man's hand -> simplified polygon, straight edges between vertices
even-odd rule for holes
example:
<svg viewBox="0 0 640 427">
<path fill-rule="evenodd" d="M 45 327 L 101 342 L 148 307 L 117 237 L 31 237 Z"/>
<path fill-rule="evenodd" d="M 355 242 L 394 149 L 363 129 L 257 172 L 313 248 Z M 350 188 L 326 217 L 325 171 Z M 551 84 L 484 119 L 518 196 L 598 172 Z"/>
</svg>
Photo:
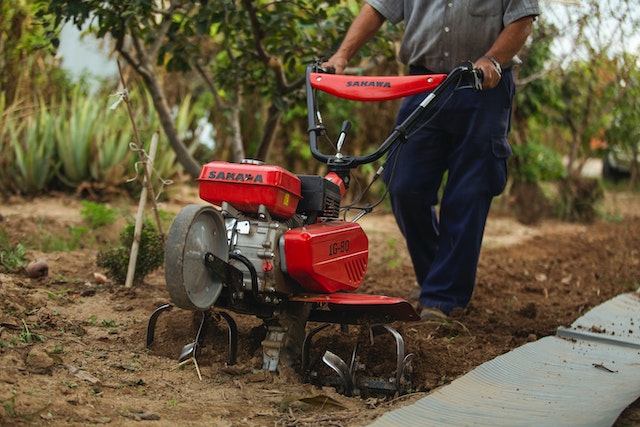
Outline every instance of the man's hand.
<svg viewBox="0 0 640 427">
<path fill-rule="evenodd" d="M 499 70 L 490 59 L 486 57 L 482 57 L 474 63 L 474 68 L 477 68 L 483 71 L 483 76 L 482 87 L 484 90 L 491 89 L 497 86 L 501 78 L 501 74 Z"/>
<path fill-rule="evenodd" d="M 333 68 L 336 74 L 343 74 L 346 67 L 348 63 L 347 59 L 336 54 L 329 58 L 326 62 L 322 63 L 322 67 L 327 68 Z"/>
</svg>

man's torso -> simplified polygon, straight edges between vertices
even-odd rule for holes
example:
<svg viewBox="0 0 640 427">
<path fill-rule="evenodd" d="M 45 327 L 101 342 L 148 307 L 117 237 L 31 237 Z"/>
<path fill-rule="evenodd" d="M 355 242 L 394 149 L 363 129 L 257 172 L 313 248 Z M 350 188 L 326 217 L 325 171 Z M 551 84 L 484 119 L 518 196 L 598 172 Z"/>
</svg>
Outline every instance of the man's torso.
<svg viewBox="0 0 640 427">
<path fill-rule="evenodd" d="M 514 21 L 523 17 L 539 13 L 537 0 L 377 0 L 366 1 L 394 24 L 404 21 L 405 31 L 399 54 L 400 61 L 406 64 L 424 67 L 434 72 L 446 73 L 463 61 L 475 61 L 491 47 L 504 27 Z"/>
</svg>

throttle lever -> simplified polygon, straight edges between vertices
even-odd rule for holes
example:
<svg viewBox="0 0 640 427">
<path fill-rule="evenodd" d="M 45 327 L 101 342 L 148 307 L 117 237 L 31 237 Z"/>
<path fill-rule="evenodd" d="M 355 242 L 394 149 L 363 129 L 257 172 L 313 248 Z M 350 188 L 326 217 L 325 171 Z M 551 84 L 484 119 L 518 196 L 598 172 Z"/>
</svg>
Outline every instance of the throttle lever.
<svg viewBox="0 0 640 427">
<path fill-rule="evenodd" d="M 484 74 L 482 70 L 478 68 L 474 68 L 472 71 L 472 75 L 473 83 L 472 81 L 473 89 L 473 90 L 478 91 L 482 91 L 483 89 L 483 85 L 482 85 L 484 78 Z"/>
<path fill-rule="evenodd" d="M 345 120 L 344 122 L 343 120 L 341 131 L 338 139 L 336 148 L 337 150 L 336 157 L 340 158 L 342 157 L 341 153 L 341 149 L 344 143 L 346 136 L 350 130 L 351 128 L 351 123 L 349 120 Z"/>
</svg>

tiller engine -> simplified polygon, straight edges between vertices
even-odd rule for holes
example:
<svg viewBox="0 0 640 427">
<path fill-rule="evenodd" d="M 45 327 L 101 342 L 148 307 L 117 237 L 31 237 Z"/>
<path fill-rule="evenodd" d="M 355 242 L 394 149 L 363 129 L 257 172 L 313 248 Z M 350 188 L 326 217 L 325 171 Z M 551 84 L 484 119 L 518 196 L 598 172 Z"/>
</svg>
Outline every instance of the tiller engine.
<svg viewBox="0 0 640 427">
<path fill-rule="evenodd" d="M 147 330 L 147 346 L 152 344 L 158 316 L 174 306 L 203 314 L 195 340 L 183 348 L 180 360 L 195 357 L 204 329 L 211 318 L 224 319 L 229 331 L 229 364 L 236 363 L 238 328 L 229 312 L 255 316 L 263 320 L 267 331 L 263 342 L 263 370 L 276 371 L 281 363 L 296 367 L 309 380 L 332 385 L 346 395 L 380 393 L 392 395 L 405 393 L 411 387 L 410 370 L 411 354 L 405 354 L 403 337 L 388 324 L 395 321 L 417 321 L 420 317 L 410 303 L 400 298 L 356 293 L 364 279 L 368 262 L 368 238 L 356 220 L 372 209 L 365 206 L 353 221 L 340 219 L 342 199 L 349 185 L 350 169 L 379 160 L 394 144 L 401 143 L 405 131 L 446 87 L 475 72 L 468 63 L 447 75 L 392 77 L 352 77 L 324 73 L 316 63 L 307 69 L 307 99 L 311 153 L 327 165 L 327 176 L 296 175 L 280 167 L 249 160 L 242 163 L 212 162 L 204 165 L 198 180 L 200 198 L 210 204 L 185 206 L 177 215 L 167 235 L 164 266 L 167 287 L 172 303 L 157 308 L 151 316 Z M 317 105 L 317 91 L 355 100 L 379 100 L 396 98 L 435 89 L 417 112 L 395 130 L 374 153 L 363 156 L 342 155 L 341 149 L 350 127 L 349 121 L 343 124 L 336 146 L 336 154 L 329 156 L 319 152 L 317 137 L 326 133 Z M 395 370 L 384 378 L 364 378 L 355 345 L 349 363 L 331 351 L 326 351 L 321 358 L 338 376 L 321 377 L 312 369 L 310 353 L 313 338 L 332 324 L 346 330 L 350 324 L 368 328 L 368 337 L 372 340 L 379 334 L 390 334 L 395 343 Z M 306 322 L 320 322 L 320 326 L 306 333 Z"/>
</svg>

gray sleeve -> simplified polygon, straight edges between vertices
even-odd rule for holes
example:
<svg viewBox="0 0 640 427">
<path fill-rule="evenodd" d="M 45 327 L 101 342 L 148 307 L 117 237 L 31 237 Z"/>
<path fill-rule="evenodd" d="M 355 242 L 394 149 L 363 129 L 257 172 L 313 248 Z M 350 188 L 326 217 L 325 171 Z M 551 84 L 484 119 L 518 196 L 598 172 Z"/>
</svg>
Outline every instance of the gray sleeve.
<svg viewBox="0 0 640 427">
<path fill-rule="evenodd" d="M 404 13 L 403 0 L 367 0 L 365 1 L 381 14 L 390 22 L 395 25 L 404 20 Z"/>
<path fill-rule="evenodd" d="M 507 1 L 505 12 L 503 16 L 503 24 L 505 27 L 517 20 L 527 16 L 538 16 L 540 13 L 538 0 L 513 0 L 511 1 Z"/>
</svg>

